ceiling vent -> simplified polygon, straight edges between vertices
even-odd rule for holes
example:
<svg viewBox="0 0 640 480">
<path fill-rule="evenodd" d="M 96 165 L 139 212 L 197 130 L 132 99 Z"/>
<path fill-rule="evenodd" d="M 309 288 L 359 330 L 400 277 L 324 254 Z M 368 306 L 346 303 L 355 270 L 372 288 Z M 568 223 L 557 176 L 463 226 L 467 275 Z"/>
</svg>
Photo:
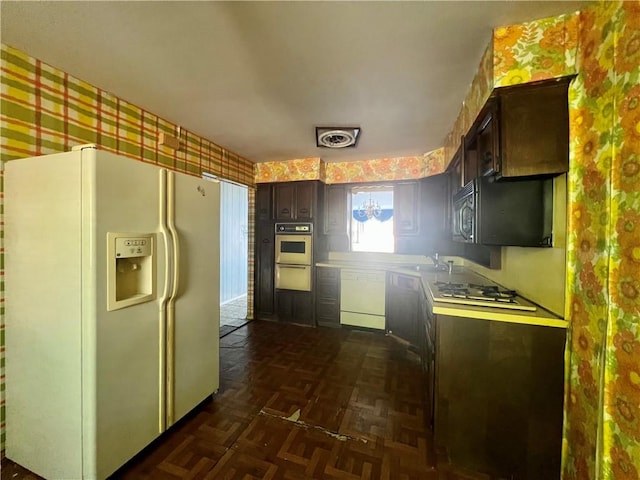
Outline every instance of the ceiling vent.
<svg viewBox="0 0 640 480">
<path fill-rule="evenodd" d="M 360 127 L 316 127 L 317 147 L 336 148 L 355 147 L 359 137 L 360 131 Z"/>
</svg>

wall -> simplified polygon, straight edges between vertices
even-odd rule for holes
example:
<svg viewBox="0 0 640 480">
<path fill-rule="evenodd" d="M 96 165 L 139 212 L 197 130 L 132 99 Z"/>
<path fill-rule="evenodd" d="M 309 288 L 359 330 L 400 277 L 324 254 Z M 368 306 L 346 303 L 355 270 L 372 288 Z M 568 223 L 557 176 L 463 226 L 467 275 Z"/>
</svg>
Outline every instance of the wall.
<svg viewBox="0 0 640 480">
<path fill-rule="evenodd" d="M 214 143 L 111 94 L 86 83 L 3 43 L 0 47 L 0 107 L 2 127 L 0 133 L 0 160 L 7 161 L 15 159 L 70 150 L 73 145 L 95 143 L 104 149 L 144 162 L 156 164 L 177 171 L 199 176 L 203 171 L 253 187 L 253 163 Z M 0 287 L 0 443 L 3 451 L 5 442 L 4 357 L 4 283 Z M 157 141 L 159 133 L 180 136 L 183 147 L 179 152 L 158 145 Z M 0 265 L 4 265 L 4 249 L 0 246 Z M 4 192 L 3 183 L 0 183 L 0 202 Z M 4 222 L 0 234 L 0 242 L 3 237 Z M 253 304 L 252 298 L 248 298 L 249 306 Z M 4 212 L 0 203 L 0 215 Z M 250 287 L 249 296 L 254 291 Z"/>
</svg>

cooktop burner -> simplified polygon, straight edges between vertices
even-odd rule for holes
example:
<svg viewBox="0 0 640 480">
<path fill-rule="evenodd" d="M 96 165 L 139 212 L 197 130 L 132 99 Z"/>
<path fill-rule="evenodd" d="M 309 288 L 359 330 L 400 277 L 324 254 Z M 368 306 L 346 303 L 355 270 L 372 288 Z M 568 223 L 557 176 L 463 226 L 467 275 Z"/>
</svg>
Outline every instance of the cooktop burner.
<svg viewBox="0 0 640 480">
<path fill-rule="evenodd" d="M 483 285 L 471 283 L 453 283 L 437 281 L 432 283 L 435 288 L 433 289 L 434 300 L 439 301 L 472 305 L 486 306 L 524 310 L 535 311 L 536 307 L 532 305 L 525 305 L 519 302 L 516 291 L 502 288 L 496 285 Z"/>
</svg>

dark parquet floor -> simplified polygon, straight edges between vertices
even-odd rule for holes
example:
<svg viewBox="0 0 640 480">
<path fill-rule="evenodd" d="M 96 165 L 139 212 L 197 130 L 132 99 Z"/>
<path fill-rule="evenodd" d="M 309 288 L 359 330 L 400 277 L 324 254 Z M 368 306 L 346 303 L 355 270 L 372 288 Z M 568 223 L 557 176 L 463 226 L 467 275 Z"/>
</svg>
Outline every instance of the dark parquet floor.
<svg viewBox="0 0 640 480">
<path fill-rule="evenodd" d="M 217 479 L 221 480 L 278 479 L 284 480 L 323 479 L 329 480 L 346 479 L 452 480 L 478 477 L 436 470 L 430 432 L 426 426 L 424 406 L 425 402 L 421 370 L 417 357 L 394 339 L 379 333 L 342 329 L 307 328 L 288 324 L 254 321 L 220 339 L 221 353 L 221 385 L 218 393 L 206 401 L 113 475 L 113 479 L 140 480 Z M 40 478 L 5 459 L 2 478 L 29 480 Z"/>
</svg>

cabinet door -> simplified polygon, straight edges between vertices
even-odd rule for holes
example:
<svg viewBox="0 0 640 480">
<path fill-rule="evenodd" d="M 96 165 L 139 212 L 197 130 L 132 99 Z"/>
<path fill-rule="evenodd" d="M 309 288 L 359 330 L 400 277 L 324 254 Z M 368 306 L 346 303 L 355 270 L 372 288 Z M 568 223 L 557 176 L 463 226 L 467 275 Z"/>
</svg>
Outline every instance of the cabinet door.
<svg viewBox="0 0 640 480">
<path fill-rule="evenodd" d="M 507 89 L 500 95 L 501 137 L 501 155 L 500 176 L 505 177 L 550 174 L 558 174 L 568 171 L 569 159 L 569 135 L 568 102 L 567 94 L 569 81 L 565 79 L 536 85 Z"/>
<path fill-rule="evenodd" d="M 274 187 L 274 195 L 275 201 L 276 219 L 279 221 L 290 221 L 295 220 L 295 214 L 294 210 L 295 206 L 295 197 L 296 189 L 295 184 L 291 182 L 292 183 L 286 183 L 276 184 Z"/>
<path fill-rule="evenodd" d="M 486 113 L 480 125 L 480 129 L 477 133 L 477 173 L 472 177 L 491 175 L 500 170 L 499 128 L 500 119 L 497 110 L 497 101 L 491 99 L 486 108 Z"/>
<path fill-rule="evenodd" d="M 256 215 L 256 222 L 265 222 L 273 219 L 273 215 L 272 206 L 273 202 L 272 197 L 272 189 L 270 184 L 259 184 L 256 191 L 255 203 Z"/>
<path fill-rule="evenodd" d="M 426 296 L 423 291 L 421 302 L 421 317 L 419 320 L 419 325 L 422 343 L 421 347 L 421 359 L 424 378 L 425 395 L 427 400 L 426 417 L 427 426 L 433 429 L 435 405 L 434 399 L 435 397 L 435 328 L 436 316 L 432 313 L 430 304 Z"/>
<path fill-rule="evenodd" d="M 255 292 L 254 307 L 257 318 L 274 315 L 274 274 L 275 240 L 274 224 L 271 220 L 266 222 L 256 222 L 255 269 Z"/>
<path fill-rule="evenodd" d="M 347 203 L 348 193 L 346 185 L 329 185 L 325 187 L 324 212 L 324 233 L 332 235 L 343 235 L 348 233 L 348 201 Z"/>
<path fill-rule="evenodd" d="M 465 140 L 464 163 L 463 171 L 464 185 L 479 176 L 490 175 L 496 172 L 499 167 L 497 165 L 499 154 L 498 122 L 497 107 L 497 100 L 493 97 L 487 103 L 482 110 L 471 128 Z"/>
<path fill-rule="evenodd" d="M 418 320 L 420 313 L 420 297 L 418 281 L 415 277 L 411 277 L 392 274 L 387 288 L 386 329 L 394 335 L 408 342 L 412 345 L 418 347 L 420 335 Z"/>
<path fill-rule="evenodd" d="M 449 191 L 450 179 L 450 173 L 446 173 L 427 177 L 421 180 L 421 207 L 420 228 L 423 240 L 423 253 L 432 254 L 437 252 L 441 254 L 449 254 L 451 233 L 451 200 Z"/>
<path fill-rule="evenodd" d="M 463 180 L 464 145 L 464 137 L 462 137 L 461 144 L 455 155 L 451 162 L 447 168 L 447 171 L 450 175 L 450 179 L 451 185 L 450 190 L 452 195 L 458 192 L 464 185 Z"/>
<path fill-rule="evenodd" d="M 419 224 L 418 220 L 419 206 L 419 183 L 416 181 L 400 182 L 394 186 L 394 229 L 396 235 L 414 235 L 419 233 Z"/>
<path fill-rule="evenodd" d="M 276 295 L 276 299 L 278 319 L 282 321 L 304 325 L 315 326 L 312 304 L 312 297 L 311 292 L 299 292 L 295 291 L 279 290 Z"/>
<path fill-rule="evenodd" d="M 340 270 L 335 268 L 318 267 L 316 270 L 316 318 L 317 324 L 321 326 L 340 327 Z"/>
<path fill-rule="evenodd" d="M 294 203 L 295 207 L 295 219 L 301 221 L 309 221 L 313 219 L 314 209 L 314 204 L 316 196 L 316 184 L 312 181 L 307 182 L 300 182 L 295 185 Z"/>
</svg>

